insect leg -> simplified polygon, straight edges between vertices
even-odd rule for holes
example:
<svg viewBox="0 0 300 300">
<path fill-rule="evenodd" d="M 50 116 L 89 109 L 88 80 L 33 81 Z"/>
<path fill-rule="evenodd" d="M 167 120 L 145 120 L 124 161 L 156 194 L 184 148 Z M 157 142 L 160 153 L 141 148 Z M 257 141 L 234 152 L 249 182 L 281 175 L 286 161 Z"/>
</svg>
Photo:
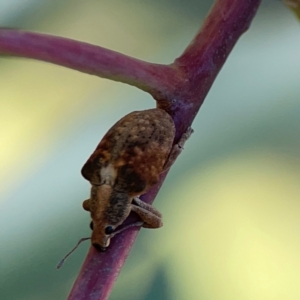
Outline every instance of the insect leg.
<svg viewBox="0 0 300 300">
<path fill-rule="evenodd" d="M 133 199 L 133 203 L 142 208 L 152 213 L 161 219 L 162 215 L 156 208 L 149 204 L 148 204 L 145 202 L 141 200 L 137 197 L 136 197 L 134 198 Z"/>
<path fill-rule="evenodd" d="M 143 204 L 140 203 L 137 205 L 133 204 L 131 206 L 131 210 L 139 215 L 139 216 L 142 220 L 144 222 L 142 226 L 146 228 L 157 228 L 162 227 L 163 223 L 162 222 L 161 214 L 153 207 L 150 205 L 145 203 L 139 199 L 138 198 L 138 202 L 143 202 Z M 135 197 L 135 202 L 137 202 L 136 198 Z M 141 204 L 141 206 L 137 206 L 140 204 Z"/>
<path fill-rule="evenodd" d="M 182 135 L 178 143 L 174 145 L 171 151 L 167 161 L 164 166 L 164 171 L 165 171 L 170 168 L 175 161 L 176 159 L 182 151 L 186 141 L 187 141 L 193 132 L 194 132 L 192 128 L 190 127 L 189 127 L 186 132 Z"/>
</svg>

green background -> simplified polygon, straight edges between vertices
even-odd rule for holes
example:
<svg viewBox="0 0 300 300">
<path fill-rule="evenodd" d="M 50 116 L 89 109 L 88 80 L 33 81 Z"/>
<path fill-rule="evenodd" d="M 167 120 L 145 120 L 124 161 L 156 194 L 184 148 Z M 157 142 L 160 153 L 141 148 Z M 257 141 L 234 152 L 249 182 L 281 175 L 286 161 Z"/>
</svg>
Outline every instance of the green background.
<svg viewBox="0 0 300 300">
<path fill-rule="evenodd" d="M 195 131 L 177 162 L 173 167 L 154 204 L 164 215 L 164 228 L 157 230 L 142 230 L 116 284 L 110 299 L 177 300 L 185 299 L 218 300 L 241 300 L 245 299 L 266 300 L 299 299 L 300 295 L 300 107 L 300 39 L 300 25 L 291 13 L 278 1 L 264 1 L 249 31 L 240 39 L 220 73 L 193 124 Z M 41 62 L 17 58 L 0 58 L 0 183 L 0 218 L 1 238 L 0 257 L 1 299 L 10 300 L 65 299 L 80 268 L 89 246 L 88 242 L 81 245 L 60 270 L 56 271 L 56 265 L 81 237 L 89 236 L 90 217 L 81 207 L 81 202 L 89 196 L 89 184 L 80 176 L 80 169 L 107 130 L 120 118 L 131 111 L 154 107 L 155 103 L 148 94 L 129 86 Z M 103 46 L 150 62 L 171 63 L 183 50 L 196 33 L 211 5 L 212 1 L 68 0 L 19 1 L 7 0 L 0 2 L 0 26 L 10 26 L 67 37 Z"/>
</svg>

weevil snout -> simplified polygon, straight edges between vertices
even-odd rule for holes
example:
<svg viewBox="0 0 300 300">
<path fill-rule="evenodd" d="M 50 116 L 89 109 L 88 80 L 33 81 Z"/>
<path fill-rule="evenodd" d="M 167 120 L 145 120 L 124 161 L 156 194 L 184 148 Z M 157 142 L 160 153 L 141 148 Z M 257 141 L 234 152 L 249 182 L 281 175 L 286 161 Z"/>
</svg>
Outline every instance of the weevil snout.
<svg viewBox="0 0 300 300">
<path fill-rule="evenodd" d="M 110 239 L 109 237 L 105 237 L 107 238 L 103 238 L 100 242 L 98 239 L 94 239 L 93 241 L 93 237 L 91 242 L 94 247 L 101 252 L 107 251 L 106 250 L 110 243 Z"/>
<path fill-rule="evenodd" d="M 104 228 L 98 224 L 94 222 L 92 222 L 93 231 L 92 233 L 91 240 L 91 244 L 98 250 L 102 252 L 104 252 L 109 245 L 110 243 L 110 235 L 109 235 L 104 232 Z"/>
<path fill-rule="evenodd" d="M 108 247 L 104 247 L 99 244 L 95 242 L 95 243 L 92 244 L 97 250 L 101 252 L 105 252 L 107 248 Z"/>
</svg>

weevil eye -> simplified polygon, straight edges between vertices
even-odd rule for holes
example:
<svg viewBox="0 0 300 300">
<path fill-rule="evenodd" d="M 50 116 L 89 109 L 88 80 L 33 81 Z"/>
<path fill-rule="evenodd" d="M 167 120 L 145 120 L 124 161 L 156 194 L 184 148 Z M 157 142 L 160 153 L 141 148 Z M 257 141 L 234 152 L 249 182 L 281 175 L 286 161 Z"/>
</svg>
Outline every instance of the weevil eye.
<svg viewBox="0 0 300 300">
<path fill-rule="evenodd" d="M 114 228 L 111 226 L 107 226 L 105 229 L 105 234 L 109 235 L 113 233 L 114 232 Z"/>
<path fill-rule="evenodd" d="M 93 230 L 93 221 L 91 221 L 89 227 L 90 225 L 90 229 Z"/>
</svg>

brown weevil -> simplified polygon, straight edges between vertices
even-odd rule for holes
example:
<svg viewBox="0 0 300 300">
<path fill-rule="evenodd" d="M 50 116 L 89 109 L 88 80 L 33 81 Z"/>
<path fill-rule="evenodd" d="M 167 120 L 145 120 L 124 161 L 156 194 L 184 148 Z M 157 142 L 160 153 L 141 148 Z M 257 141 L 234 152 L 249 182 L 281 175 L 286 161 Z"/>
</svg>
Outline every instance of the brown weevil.
<svg viewBox="0 0 300 300">
<path fill-rule="evenodd" d="M 170 115 L 162 109 L 157 108 L 141 111 L 137 111 L 130 113 L 117 122 L 105 135 L 83 167 L 81 173 L 92 184 L 90 199 L 83 201 L 83 208 L 91 213 L 92 222 L 90 226 L 92 230 L 91 243 L 97 250 L 104 251 L 108 247 L 110 240 L 115 234 L 123 230 L 116 230 L 124 221 L 132 211 L 138 214 L 142 221 L 128 226 L 139 225 L 148 228 L 158 228 L 162 226 L 162 216 L 154 207 L 137 198 L 146 192 L 158 182 L 160 174 L 169 167 L 181 151 L 184 143 L 192 132 L 190 128 L 177 145 L 173 146 L 175 131 L 175 125 Z"/>
</svg>

